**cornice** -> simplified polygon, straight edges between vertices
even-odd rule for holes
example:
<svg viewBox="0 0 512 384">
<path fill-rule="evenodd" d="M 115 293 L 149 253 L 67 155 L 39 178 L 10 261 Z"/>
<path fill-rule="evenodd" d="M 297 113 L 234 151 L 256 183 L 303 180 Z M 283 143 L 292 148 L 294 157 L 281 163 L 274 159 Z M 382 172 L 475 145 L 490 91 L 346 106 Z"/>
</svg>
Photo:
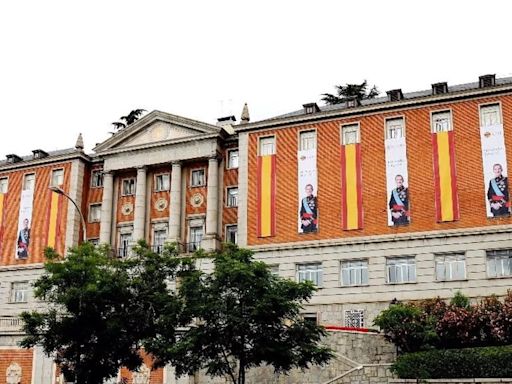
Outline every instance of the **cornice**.
<svg viewBox="0 0 512 384">
<path fill-rule="evenodd" d="M 77 151 L 77 152 L 45 157 L 41 159 L 25 160 L 16 163 L 12 163 L 6 164 L 0 166 L 0 172 L 4 172 L 26 168 L 38 167 L 54 163 L 73 160 L 80 159 L 86 162 L 91 162 L 91 157 L 81 151 Z"/>
<path fill-rule="evenodd" d="M 0 273 L 4 272 L 19 271 L 35 270 L 39 270 L 44 268 L 44 264 L 42 263 L 36 263 L 34 264 L 13 265 L 0 266 Z"/>
</svg>

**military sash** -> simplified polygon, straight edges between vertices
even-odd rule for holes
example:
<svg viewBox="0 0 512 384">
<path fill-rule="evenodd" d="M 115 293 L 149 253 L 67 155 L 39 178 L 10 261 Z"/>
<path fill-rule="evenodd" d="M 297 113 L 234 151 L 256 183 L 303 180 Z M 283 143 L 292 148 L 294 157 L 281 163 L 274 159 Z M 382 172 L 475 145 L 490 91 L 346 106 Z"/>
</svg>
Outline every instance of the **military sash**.
<svg viewBox="0 0 512 384">
<path fill-rule="evenodd" d="M 405 207 L 405 203 L 403 202 L 399 196 L 399 194 L 396 189 L 393 189 L 392 193 L 396 204 L 400 206 Z"/>
<path fill-rule="evenodd" d="M 505 196 L 501 190 L 499 188 L 497 184 L 496 179 L 491 179 L 491 185 L 496 196 L 503 198 Z"/>
<path fill-rule="evenodd" d="M 307 198 L 304 198 L 302 201 L 302 203 L 303 207 L 307 214 L 311 215 L 309 216 L 311 217 L 313 216 L 313 212 L 309 206 L 309 204 L 307 202 Z"/>
</svg>

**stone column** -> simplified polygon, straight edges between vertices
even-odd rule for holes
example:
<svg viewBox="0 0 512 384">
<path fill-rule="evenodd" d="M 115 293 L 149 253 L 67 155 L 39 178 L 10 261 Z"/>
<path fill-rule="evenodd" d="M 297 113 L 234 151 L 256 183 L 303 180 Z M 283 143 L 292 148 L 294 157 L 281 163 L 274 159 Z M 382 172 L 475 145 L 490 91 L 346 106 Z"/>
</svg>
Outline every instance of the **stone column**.
<svg viewBox="0 0 512 384">
<path fill-rule="evenodd" d="M 132 238 L 134 243 L 142 239 L 145 239 L 145 218 L 146 206 L 145 208 L 146 200 L 146 168 L 145 166 L 137 168 L 136 190 L 134 212 L 134 220 L 133 233 Z"/>
<path fill-rule="evenodd" d="M 181 224 L 181 204 L 182 206 L 181 197 L 182 193 L 181 189 L 182 181 L 182 177 L 181 162 L 173 162 L 172 165 L 171 177 L 170 192 L 170 210 L 168 232 L 168 238 L 170 242 L 180 242 L 181 238 L 180 230 Z"/>
<path fill-rule="evenodd" d="M 217 157 L 209 158 L 207 186 L 207 201 L 206 224 L 206 232 L 204 237 L 202 246 L 205 250 L 210 251 L 217 249 L 219 244 L 218 235 L 218 207 L 219 193 L 218 188 L 219 182 L 218 178 L 219 170 L 219 162 Z"/>
<path fill-rule="evenodd" d="M 99 243 L 106 243 L 110 245 L 111 241 L 112 213 L 113 204 L 114 182 L 114 178 L 112 172 L 105 172 L 103 178 L 103 194 L 101 210 L 100 233 Z"/>
</svg>

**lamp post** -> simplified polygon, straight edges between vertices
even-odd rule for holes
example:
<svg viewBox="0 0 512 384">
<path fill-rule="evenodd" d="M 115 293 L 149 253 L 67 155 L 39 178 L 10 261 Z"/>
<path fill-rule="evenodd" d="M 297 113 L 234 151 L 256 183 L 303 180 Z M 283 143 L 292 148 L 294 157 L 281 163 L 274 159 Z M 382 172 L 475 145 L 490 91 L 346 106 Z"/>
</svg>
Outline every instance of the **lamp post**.
<svg viewBox="0 0 512 384">
<path fill-rule="evenodd" d="M 71 201 L 77 210 L 79 214 L 81 219 L 81 223 L 83 231 L 83 239 L 82 239 L 84 243 L 87 242 L 86 227 L 86 225 L 84 217 L 81 210 L 77 204 L 65 191 L 60 188 L 56 186 L 50 186 L 49 188 L 51 191 L 64 196 L 70 201 Z"/>
</svg>

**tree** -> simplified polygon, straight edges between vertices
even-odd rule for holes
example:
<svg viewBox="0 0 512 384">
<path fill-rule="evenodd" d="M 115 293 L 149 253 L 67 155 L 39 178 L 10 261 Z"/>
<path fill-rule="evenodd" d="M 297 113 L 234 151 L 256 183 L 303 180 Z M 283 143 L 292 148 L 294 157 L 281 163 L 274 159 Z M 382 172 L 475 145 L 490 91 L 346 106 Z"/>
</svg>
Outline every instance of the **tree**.
<svg viewBox="0 0 512 384">
<path fill-rule="evenodd" d="M 322 94 L 322 99 L 327 105 L 340 104 L 345 102 L 349 100 L 355 99 L 359 101 L 366 99 L 372 99 L 379 95 L 379 91 L 375 85 L 368 91 L 368 85 L 366 80 L 360 84 L 356 84 L 336 85 L 335 87 L 336 91 L 336 95 L 331 94 L 327 93 Z"/>
<path fill-rule="evenodd" d="M 125 116 L 121 116 L 119 119 L 123 121 L 113 122 L 112 125 L 117 129 L 122 129 L 132 124 L 139 119 L 142 114 L 147 111 L 144 109 L 134 109 L 136 110 L 132 110 L 129 114 Z"/>
<path fill-rule="evenodd" d="M 136 257 L 126 260 L 112 259 L 107 248 L 96 249 L 90 242 L 71 249 L 65 259 L 49 248 L 44 251 L 48 261 L 45 265 L 46 273 L 35 282 L 35 297 L 48 302 L 48 309 L 44 312 L 23 312 L 25 336 L 20 345 L 27 348 L 40 344 L 48 356 L 52 356 L 68 380 L 72 380 L 79 384 L 100 384 L 106 379 L 116 375 L 121 365 L 135 371 L 142 363 L 140 348 L 144 340 L 155 337 L 160 327 L 165 327 L 168 334 L 172 334 L 175 325 L 172 321 L 174 313 L 180 313 L 179 299 L 167 288 L 168 278 L 174 275 L 179 265 L 175 250 L 169 247 L 162 255 L 152 253 L 144 243 L 135 248 Z M 163 324 L 160 319 L 167 319 Z"/>
<path fill-rule="evenodd" d="M 180 294 L 185 304 L 181 320 L 197 319 L 195 323 L 186 330 L 171 348 L 168 343 L 148 343 L 145 348 L 158 358 L 161 364 L 170 362 L 176 369 L 177 375 L 190 374 L 205 368 L 207 374 L 213 376 L 225 376 L 234 384 L 244 384 L 247 369 L 264 364 L 272 365 L 276 372 L 286 372 L 295 367 L 306 369 L 310 364 L 325 364 L 332 356 L 331 350 L 319 344 L 326 331 L 316 324 L 304 320 L 300 315 L 302 303 L 310 299 L 315 289 L 310 282 L 299 283 L 274 276 L 265 263 L 254 261 L 252 252 L 228 243 L 222 252 L 210 256 L 214 257 L 214 273 L 208 274 L 191 268 L 181 279 Z"/>
</svg>

